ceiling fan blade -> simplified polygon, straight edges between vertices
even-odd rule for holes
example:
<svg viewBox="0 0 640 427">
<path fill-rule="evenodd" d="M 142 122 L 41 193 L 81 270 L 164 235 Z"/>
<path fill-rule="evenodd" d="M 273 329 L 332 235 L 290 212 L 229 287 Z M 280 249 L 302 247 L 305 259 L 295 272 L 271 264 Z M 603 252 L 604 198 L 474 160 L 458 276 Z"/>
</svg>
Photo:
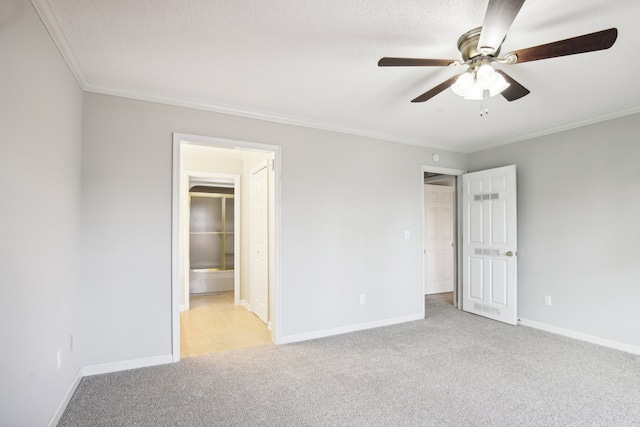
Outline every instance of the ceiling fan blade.
<svg viewBox="0 0 640 427">
<path fill-rule="evenodd" d="M 453 85 L 460 74 L 458 74 L 448 79 L 416 98 L 411 101 L 413 103 L 421 102 L 425 102 L 446 89 Z"/>
<path fill-rule="evenodd" d="M 478 43 L 477 51 L 486 54 L 492 54 L 498 50 L 514 20 L 521 8 L 525 0 L 490 0 L 487 9 L 480 37 Z"/>
<path fill-rule="evenodd" d="M 387 57 L 383 57 L 378 61 L 378 66 L 447 66 L 457 61 L 456 60 L 436 59 L 405 58 Z"/>
<path fill-rule="evenodd" d="M 501 74 L 510 85 L 507 89 L 506 89 L 500 94 L 508 101 L 513 101 L 521 98 L 529 94 L 531 92 L 511 77 L 501 70 L 496 70 L 497 73 Z"/>
<path fill-rule="evenodd" d="M 618 32 L 616 28 L 609 29 L 546 44 L 510 52 L 505 58 L 515 55 L 516 59 L 515 63 L 520 63 L 558 57 L 595 51 L 608 49 L 616 42 Z"/>
</svg>

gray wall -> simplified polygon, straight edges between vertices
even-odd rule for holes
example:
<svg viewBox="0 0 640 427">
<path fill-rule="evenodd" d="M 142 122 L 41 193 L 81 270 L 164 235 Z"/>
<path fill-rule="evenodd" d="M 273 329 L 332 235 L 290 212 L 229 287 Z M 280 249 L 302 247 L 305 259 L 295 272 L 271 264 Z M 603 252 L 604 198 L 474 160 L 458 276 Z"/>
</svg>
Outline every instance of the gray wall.
<svg viewBox="0 0 640 427">
<path fill-rule="evenodd" d="M 277 145 L 282 146 L 281 313 L 280 325 L 283 338 L 362 323 L 380 321 L 419 314 L 422 307 L 421 220 L 422 164 L 430 164 L 433 150 L 299 127 L 96 94 L 84 94 L 84 108 L 82 165 L 83 251 L 84 320 L 86 329 L 86 364 L 90 365 L 165 355 L 171 352 L 171 187 L 172 131 Z M 466 168 L 466 155 L 442 152 L 440 166 Z M 413 239 L 404 240 L 404 229 L 412 230 Z M 359 296 L 367 294 L 367 305 L 359 305 Z M 139 188 L 145 188 L 144 198 L 140 196 Z"/>
<path fill-rule="evenodd" d="M 469 158 L 471 171 L 511 164 L 517 164 L 518 193 L 519 261 L 518 303 L 519 317 L 538 322 L 640 347 L 640 312 L 637 305 L 640 300 L 640 263 L 635 255 L 640 235 L 640 114 L 622 118 L 471 154 Z M 552 307 L 543 305 L 544 294 L 552 296 Z"/>
<path fill-rule="evenodd" d="M 0 299 L 0 341 L 2 348 L 0 359 L 0 426 L 45 426 L 70 387 L 81 366 L 78 310 L 80 306 L 78 283 L 78 235 L 80 220 L 80 168 L 82 93 L 30 2 L 22 0 L 3 0 L 0 9 Z M 62 352 L 62 368 L 56 369 L 56 354 L 59 348 Z M 70 351 L 70 336 L 73 332 L 76 339 L 75 349 Z"/>
</svg>

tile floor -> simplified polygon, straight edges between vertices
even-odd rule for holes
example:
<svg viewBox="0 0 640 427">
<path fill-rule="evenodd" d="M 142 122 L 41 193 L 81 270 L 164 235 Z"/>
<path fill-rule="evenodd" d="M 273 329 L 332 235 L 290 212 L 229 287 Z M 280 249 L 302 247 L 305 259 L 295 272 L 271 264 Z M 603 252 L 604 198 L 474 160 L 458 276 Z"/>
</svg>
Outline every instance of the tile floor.
<svg viewBox="0 0 640 427">
<path fill-rule="evenodd" d="M 271 344 L 271 332 L 263 322 L 254 314 L 243 307 L 234 305 L 234 296 L 233 292 L 192 296 L 190 300 L 190 310 L 180 312 L 181 358 L 191 357 L 240 348 Z"/>
</svg>

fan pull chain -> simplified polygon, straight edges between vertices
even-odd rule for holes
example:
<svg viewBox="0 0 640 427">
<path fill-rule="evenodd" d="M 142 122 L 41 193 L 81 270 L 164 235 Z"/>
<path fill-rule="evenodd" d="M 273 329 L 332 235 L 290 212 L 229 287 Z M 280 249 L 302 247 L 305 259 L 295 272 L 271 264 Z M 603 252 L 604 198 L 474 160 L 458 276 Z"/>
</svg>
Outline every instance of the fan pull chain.
<svg viewBox="0 0 640 427">
<path fill-rule="evenodd" d="M 488 106 L 488 100 L 490 95 L 490 91 L 488 89 L 484 89 L 486 90 L 483 90 L 483 96 L 481 102 L 480 116 L 482 117 L 489 114 Z"/>
</svg>

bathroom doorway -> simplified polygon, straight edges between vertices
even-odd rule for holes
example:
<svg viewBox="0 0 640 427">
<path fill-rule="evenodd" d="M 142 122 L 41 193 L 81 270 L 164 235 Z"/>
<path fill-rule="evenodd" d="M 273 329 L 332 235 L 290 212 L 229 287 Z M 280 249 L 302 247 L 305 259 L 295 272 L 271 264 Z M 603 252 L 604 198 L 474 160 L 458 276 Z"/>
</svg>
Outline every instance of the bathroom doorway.
<svg viewBox="0 0 640 427">
<path fill-rule="evenodd" d="M 173 320 L 172 324 L 174 361 L 180 358 L 275 342 L 277 338 L 277 284 L 276 257 L 277 239 L 275 223 L 278 210 L 275 200 L 277 174 L 274 163 L 279 152 L 276 147 L 210 138 L 176 134 L 174 138 L 174 228 Z M 267 273 L 266 314 L 264 323 L 255 313 L 252 304 L 252 280 L 254 265 L 251 252 L 252 224 L 252 172 L 259 165 L 266 165 L 265 188 L 265 205 L 261 207 L 267 236 L 263 250 L 264 264 L 261 269 Z"/>
</svg>

